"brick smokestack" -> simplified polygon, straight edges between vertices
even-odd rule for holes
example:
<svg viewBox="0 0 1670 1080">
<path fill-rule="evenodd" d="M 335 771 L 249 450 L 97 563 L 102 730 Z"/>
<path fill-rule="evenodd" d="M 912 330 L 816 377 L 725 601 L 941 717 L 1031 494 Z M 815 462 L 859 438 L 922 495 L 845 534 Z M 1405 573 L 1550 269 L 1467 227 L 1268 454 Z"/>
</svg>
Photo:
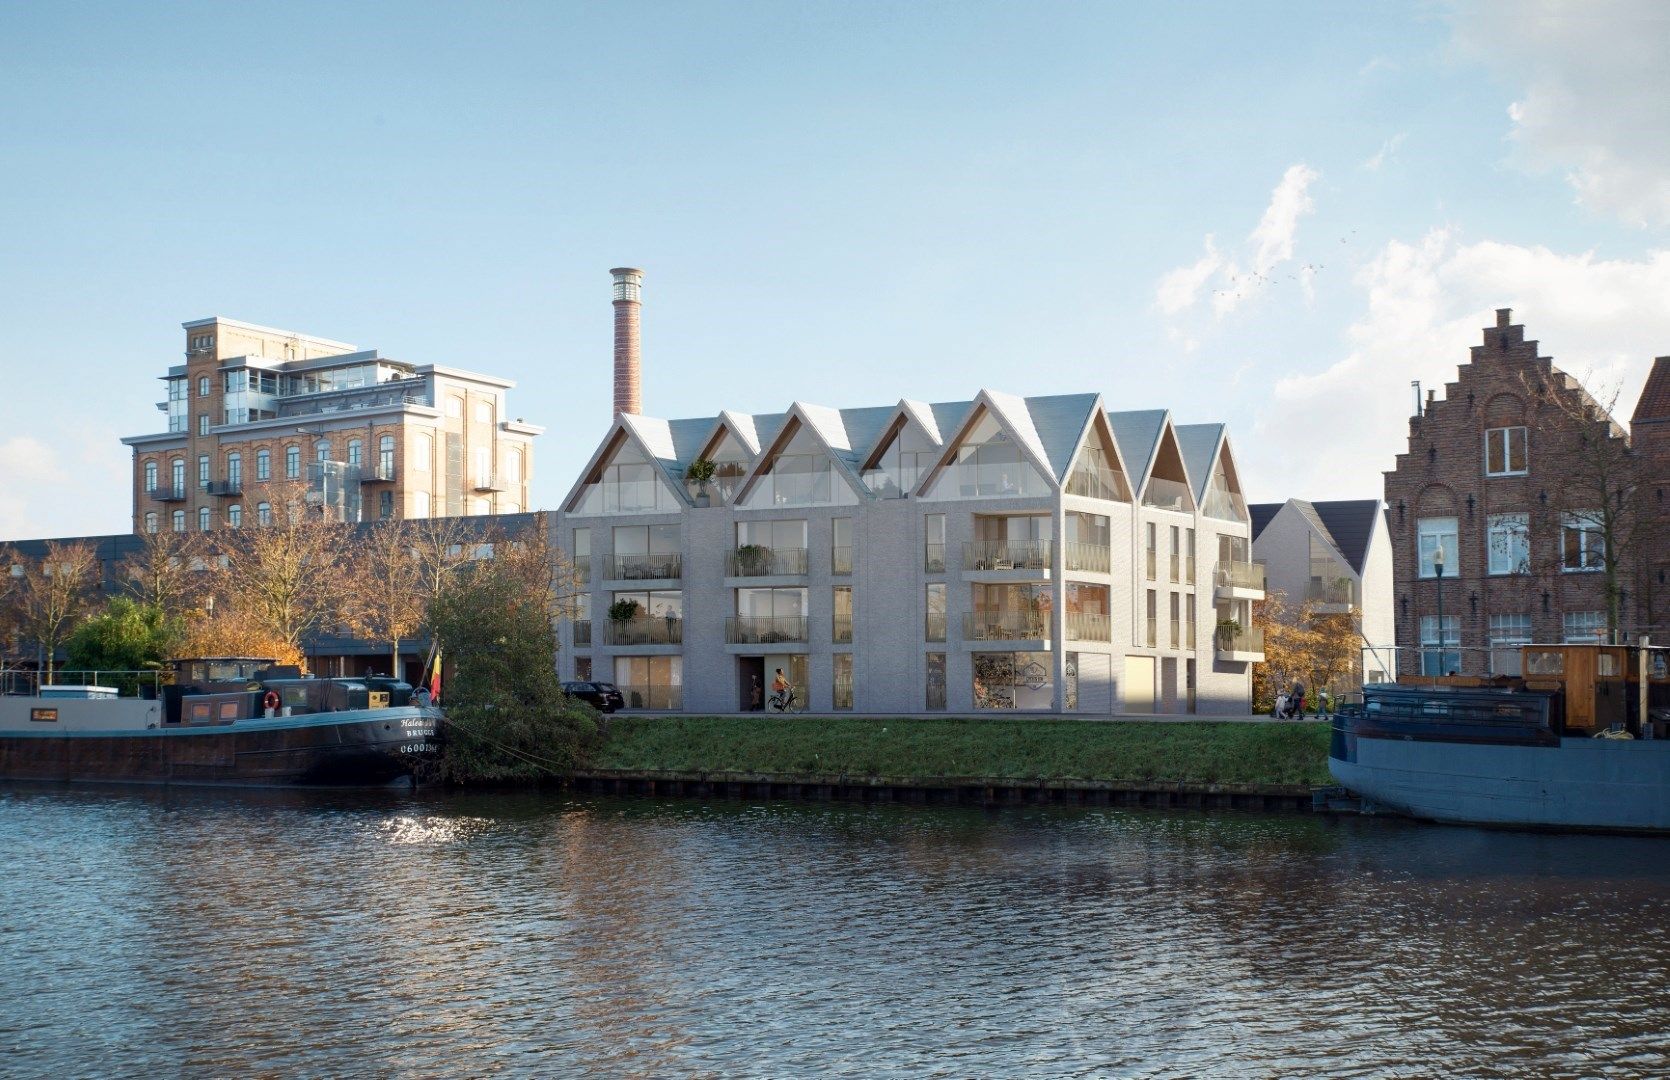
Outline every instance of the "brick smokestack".
<svg viewBox="0 0 1670 1080">
<path fill-rule="evenodd" d="M 643 271 L 635 268 L 615 268 L 610 271 L 613 279 L 614 333 L 614 415 L 625 413 L 641 414 L 640 297 Z"/>
</svg>

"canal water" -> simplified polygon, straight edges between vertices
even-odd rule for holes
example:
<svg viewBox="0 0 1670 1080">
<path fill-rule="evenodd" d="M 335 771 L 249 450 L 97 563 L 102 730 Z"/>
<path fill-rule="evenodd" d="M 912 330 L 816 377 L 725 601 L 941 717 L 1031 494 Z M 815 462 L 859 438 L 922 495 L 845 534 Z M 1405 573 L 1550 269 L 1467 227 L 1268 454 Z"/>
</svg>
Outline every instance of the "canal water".
<svg viewBox="0 0 1670 1080">
<path fill-rule="evenodd" d="M 8 1076 L 804 1076 L 1660 1076 L 1670 1073 L 1670 840 L 1497 833 L 1372 820 L 1096 809 L 982 809 L 602 799 L 166 792 L 0 786 L 0 1072 Z"/>
</svg>

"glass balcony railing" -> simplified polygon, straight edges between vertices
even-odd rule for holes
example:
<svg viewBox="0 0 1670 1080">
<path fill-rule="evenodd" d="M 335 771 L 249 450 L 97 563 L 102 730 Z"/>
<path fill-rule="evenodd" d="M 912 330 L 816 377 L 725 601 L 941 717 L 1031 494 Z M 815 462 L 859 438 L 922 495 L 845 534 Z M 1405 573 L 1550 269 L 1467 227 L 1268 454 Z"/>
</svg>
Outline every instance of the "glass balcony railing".
<svg viewBox="0 0 1670 1080">
<path fill-rule="evenodd" d="M 609 570 L 610 578 L 617 580 L 668 580 L 682 578 L 682 557 L 680 553 L 675 553 L 616 555 L 610 557 Z"/>
<path fill-rule="evenodd" d="M 1069 571 L 1076 571 L 1098 573 L 1109 573 L 1111 565 L 1111 554 L 1109 546 L 1069 541 L 1064 544 L 1065 551 L 1066 567 Z"/>
<path fill-rule="evenodd" d="M 626 708 L 660 711 L 675 711 L 682 708 L 682 686 L 674 685 L 665 685 L 633 686 L 625 684 L 617 684 L 617 689 L 621 692 Z"/>
<path fill-rule="evenodd" d="M 1111 642 L 1111 619 L 1107 614 L 1091 612 L 1076 612 L 1068 611 L 1066 615 L 1066 635 L 1068 640 L 1104 642 Z"/>
<path fill-rule="evenodd" d="M 1243 628 L 1221 627 L 1216 634 L 1217 651 L 1221 653 L 1255 653 L 1262 654 L 1264 650 L 1264 630 L 1259 627 L 1247 627 Z"/>
<path fill-rule="evenodd" d="M 963 552 L 963 568 L 967 570 L 1048 570 L 1052 564 L 1052 543 L 1047 540 L 1027 540 L 1023 541 L 965 541 Z"/>
<path fill-rule="evenodd" d="M 1048 640 L 1050 636 L 1050 618 L 1044 613 L 1005 611 L 976 611 L 964 613 L 964 639 L 971 641 L 1000 640 Z"/>
<path fill-rule="evenodd" d="M 763 644 L 807 642 L 807 618 L 803 616 L 733 616 L 726 619 L 726 642 L 733 644 Z"/>
<path fill-rule="evenodd" d="M 1145 506 L 1160 509 L 1187 512 L 1190 508 L 1191 502 L 1186 484 L 1156 476 L 1150 478 L 1142 500 Z"/>
<path fill-rule="evenodd" d="M 1182 575 L 1182 559 L 1179 554 L 1174 553 L 1169 556 L 1169 579 L 1171 583 L 1179 583 L 1183 580 Z"/>
<path fill-rule="evenodd" d="M 1110 501 L 1130 501 L 1119 474 L 1109 469 L 1081 464 L 1070 475 L 1065 489 L 1066 494 Z"/>
<path fill-rule="evenodd" d="M 1158 562 L 1157 551 L 1148 548 L 1145 552 L 1145 572 L 1146 580 L 1155 582 L 1158 578 Z"/>
<path fill-rule="evenodd" d="M 1146 619 L 1146 634 L 1142 643 L 1151 648 L 1157 647 L 1157 619 L 1151 616 Z"/>
<path fill-rule="evenodd" d="M 1219 562 L 1216 569 L 1215 580 L 1217 587 L 1261 591 L 1266 589 L 1266 569 L 1264 564 L 1255 562 Z"/>
<path fill-rule="evenodd" d="M 683 619 L 676 617 L 671 618 L 650 615 L 621 620 L 612 619 L 605 623 L 605 644 L 617 646 L 642 645 L 674 645 L 682 643 Z"/>
<path fill-rule="evenodd" d="M 787 576 L 803 575 L 807 574 L 807 548 L 773 548 L 760 545 L 745 545 L 727 554 L 727 572 L 729 576 L 738 577 Z"/>
<path fill-rule="evenodd" d="M 848 546 L 833 547 L 831 565 L 833 574 L 843 575 L 852 574 L 852 548 Z"/>
<path fill-rule="evenodd" d="M 1354 606 L 1358 605 L 1357 583 L 1349 578 L 1340 577 L 1321 579 L 1313 577 L 1309 582 L 1307 593 L 1307 600 L 1320 604 L 1334 606 Z"/>
</svg>

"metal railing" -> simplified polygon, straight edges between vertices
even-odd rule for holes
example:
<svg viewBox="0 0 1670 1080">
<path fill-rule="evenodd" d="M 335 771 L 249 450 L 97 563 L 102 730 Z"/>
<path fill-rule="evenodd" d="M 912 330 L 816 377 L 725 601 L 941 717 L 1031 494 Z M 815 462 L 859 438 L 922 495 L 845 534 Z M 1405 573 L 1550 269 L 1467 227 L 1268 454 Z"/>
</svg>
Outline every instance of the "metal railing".
<svg viewBox="0 0 1670 1080">
<path fill-rule="evenodd" d="M 360 483 L 394 482 L 397 478 L 396 467 L 391 464 L 380 464 L 362 469 Z"/>
<path fill-rule="evenodd" d="M 241 494 L 243 489 L 241 477 L 230 477 L 222 480 L 210 480 L 204 485 L 206 493 L 212 496 L 233 496 Z"/>
<path fill-rule="evenodd" d="M 616 555 L 610 557 L 609 578 L 619 580 L 669 580 L 682 578 L 682 554 L 676 553 Z"/>
<path fill-rule="evenodd" d="M 924 563 L 924 570 L 929 573 L 942 573 L 946 571 L 945 556 L 945 546 L 943 542 L 929 542 L 925 544 Z"/>
<path fill-rule="evenodd" d="M 623 684 L 617 684 L 617 688 L 622 695 L 627 709 L 643 709 L 661 711 L 675 711 L 682 708 L 682 685 L 666 685 L 634 686 Z"/>
<path fill-rule="evenodd" d="M 1356 582 L 1348 578 L 1336 578 L 1325 580 L 1312 578 L 1307 589 L 1307 600 L 1320 604 L 1342 606 L 1354 606 L 1358 603 L 1357 596 Z"/>
<path fill-rule="evenodd" d="M 572 624 L 573 629 L 572 636 L 574 645 L 592 645 L 592 622 L 588 620 L 575 620 Z"/>
<path fill-rule="evenodd" d="M 927 642 L 942 642 L 946 640 L 947 625 L 946 614 L 942 612 L 927 612 L 925 618 L 924 635 Z"/>
<path fill-rule="evenodd" d="M 645 615 L 623 620 L 611 619 L 605 623 L 605 644 L 618 646 L 641 645 L 671 645 L 682 644 L 683 619 L 676 617 Z"/>
<path fill-rule="evenodd" d="M 1066 615 L 1066 636 L 1068 640 L 1111 642 L 1111 619 L 1107 614 L 1090 612 L 1078 612 L 1068 611 Z"/>
<path fill-rule="evenodd" d="M 733 644 L 761 644 L 806 642 L 808 638 L 807 627 L 808 619 L 804 616 L 732 616 L 726 618 L 726 642 Z"/>
<path fill-rule="evenodd" d="M 1262 653 L 1264 649 L 1264 630 L 1260 627 L 1243 627 L 1238 630 L 1227 628 L 1219 628 L 1215 635 L 1217 651 L 1223 653 Z"/>
<path fill-rule="evenodd" d="M 1078 571 L 1100 573 L 1109 573 L 1111 566 L 1111 552 L 1109 547 L 1105 545 L 1069 541 L 1064 544 L 1066 567 L 1069 571 Z"/>
<path fill-rule="evenodd" d="M 833 617 L 832 630 L 832 641 L 836 643 L 850 643 L 853 639 L 853 616 L 849 613 L 835 613 Z"/>
<path fill-rule="evenodd" d="M 186 487 L 176 486 L 158 486 L 148 489 L 147 493 L 155 500 L 161 502 L 180 502 L 187 500 L 188 494 Z"/>
<path fill-rule="evenodd" d="M 837 546 L 832 549 L 832 556 L 831 563 L 832 573 L 838 575 L 847 575 L 852 573 L 852 548 L 848 546 Z"/>
<path fill-rule="evenodd" d="M 1250 562 L 1219 562 L 1215 571 L 1215 582 L 1217 587 L 1262 591 L 1266 590 L 1266 569 L 1264 563 Z"/>
<path fill-rule="evenodd" d="M 0 696 L 37 696 L 42 688 L 85 686 L 96 686 L 115 689 L 119 697 L 135 698 L 139 697 L 156 698 L 161 696 L 162 687 L 173 684 L 173 671 L 146 669 L 73 669 L 55 668 L 50 672 L 28 668 L 0 668 Z"/>
<path fill-rule="evenodd" d="M 591 580 L 591 558 L 588 554 L 580 556 L 573 556 L 571 560 L 576 583 L 580 585 L 590 584 Z"/>
<path fill-rule="evenodd" d="M 963 544 L 963 568 L 967 570 L 1043 570 L 1052 567 L 1052 543 L 1047 540 L 1026 540 L 1022 541 L 970 541 Z"/>
<path fill-rule="evenodd" d="M 1038 613 L 1007 611 L 980 611 L 964 612 L 964 639 L 972 641 L 995 640 L 1048 640 L 1050 636 L 1050 619 L 1046 614 Z"/>
<path fill-rule="evenodd" d="M 746 545 L 729 552 L 727 558 L 727 571 L 729 576 L 751 577 L 772 576 L 794 576 L 807 574 L 807 548 L 776 548 L 757 545 Z"/>
</svg>

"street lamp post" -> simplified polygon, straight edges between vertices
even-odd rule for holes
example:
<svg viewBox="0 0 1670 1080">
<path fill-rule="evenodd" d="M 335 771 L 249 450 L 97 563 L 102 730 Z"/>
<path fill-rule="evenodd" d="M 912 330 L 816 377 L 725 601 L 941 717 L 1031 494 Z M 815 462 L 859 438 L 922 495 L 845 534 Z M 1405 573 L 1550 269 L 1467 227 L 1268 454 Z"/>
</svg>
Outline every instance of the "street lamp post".
<svg viewBox="0 0 1670 1080">
<path fill-rule="evenodd" d="M 1439 675 L 1444 675 L 1444 640 L 1445 636 L 1443 622 L 1442 585 L 1445 563 L 1445 552 L 1441 542 L 1436 548 L 1433 558 L 1437 591 L 1437 622 L 1436 633 L 1439 655 Z"/>
</svg>

